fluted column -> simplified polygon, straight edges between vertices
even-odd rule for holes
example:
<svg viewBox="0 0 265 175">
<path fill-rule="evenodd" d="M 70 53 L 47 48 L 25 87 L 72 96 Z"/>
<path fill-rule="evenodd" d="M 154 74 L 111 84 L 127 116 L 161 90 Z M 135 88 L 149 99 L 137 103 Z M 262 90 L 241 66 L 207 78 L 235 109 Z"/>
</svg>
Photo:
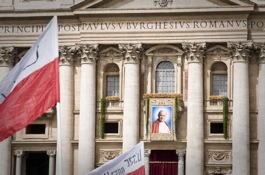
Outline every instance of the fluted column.
<svg viewBox="0 0 265 175">
<path fill-rule="evenodd" d="M 250 50 L 252 46 L 252 42 L 239 43 L 241 42 L 231 42 L 227 44 L 231 51 L 234 68 L 234 75 L 233 79 L 234 84 L 233 91 L 233 109 L 232 132 L 232 158 L 233 174 L 248 175 L 250 174 L 250 154 L 249 131 L 249 89 L 248 66 L 248 59 Z"/>
<path fill-rule="evenodd" d="M 186 151 L 184 150 L 176 150 L 176 152 L 178 156 L 178 175 L 184 175 L 185 172 L 183 171 L 185 170 L 184 163 L 184 156 Z"/>
<path fill-rule="evenodd" d="M 124 103 L 123 126 L 123 151 L 127 151 L 128 150 L 138 143 L 139 133 L 139 120 L 140 110 L 139 112 L 140 86 L 140 63 L 142 47 L 141 44 L 126 44 L 128 45 L 119 44 L 119 49 L 123 51 L 124 57 L 125 74 L 124 79 Z"/>
<path fill-rule="evenodd" d="M 151 150 L 146 150 L 144 151 L 145 163 L 145 175 L 149 175 L 150 169 L 150 158 Z"/>
<path fill-rule="evenodd" d="M 60 58 L 60 107 L 61 121 L 60 125 L 61 129 L 61 138 L 57 137 L 57 140 L 61 139 L 61 147 L 58 143 L 59 148 L 57 150 L 58 154 L 57 155 L 57 162 L 56 167 L 57 175 L 61 170 L 63 175 L 73 175 L 73 155 L 70 153 L 73 151 L 71 142 L 73 138 L 73 102 L 74 98 L 73 69 L 73 59 L 74 47 L 68 46 L 64 46 L 59 48 Z"/>
<path fill-rule="evenodd" d="M 258 91 L 257 95 L 258 103 L 258 119 L 257 123 L 258 127 L 258 138 L 259 142 L 258 149 L 258 175 L 264 175 L 265 173 L 264 163 L 265 161 L 265 129 L 264 125 L 265 121 L 265 44 L 263 43 L 264 44 L 260 44 L 256 45 L 256 48 L 259 53 L 259 68 L 258 87 Z"/>
<path fill-rule="evenodd" d="M 203 175 L 204 167 L 204 132 L 203 127 L 204 129 L 203 120 L 203 60 L 205 47 L 206 43 L 183 43 L 182 46 L 184 49 L 186 54 L 186 58 L 188 62 L 188 87 L 187 110 L 187 144 L 186 167 L 186 175 L 194 175 L 195 172 L 198 175 Z"/>
<path fill-rule="evenodd" d="M 16 150 L 15 152 L 16 160 L 16 164 L 15 175 L 21 175 L 22 173 L 22 169 L 21 171 L 22 166 L 22 162 L 23 152 L 22 150 Z"/>
<path fill-rule="evenodd" d="M 96 63 L 98 51 L 98 45 L 81 45 L 78 50 L 80 55 L 81 63 L 81 79 L 80 102 L 80 106 L 79 129 L 79 138 L 78 159 L 78 175 L 83 175 L 94 169 L 95 162 L 95 141 L 96 109 Z"/>
<path fill-rule="evenodd" d="M 49 150 L 48 149 L 47 154 L 49 157 L 49 175 L 56 175 L 54 174 L 55 172 L 55 159 L 56 151 L 54 150 Z"/>
<path fill-rule="evenodd" d="M 152 91 L 152 74 L 153 62 L 152 55 L 148 55 L 147 62 L 148 69 L 146 70 L 148 71 L 147 74 L 147 93 L 151 93 Z"/>
<path fill-rule="evenodd" d="M 5 141 L 0 142 L 0 171 L 0 175 L 6 175 L 10 174 L 11 168 L 11 137 L 8 138 L 4 140 Z M 14 63 L 14 53 L 15 51 L 13 47 L 0 47 L 0 81 L 5 77 L 10 70 Z"/>
</svg>

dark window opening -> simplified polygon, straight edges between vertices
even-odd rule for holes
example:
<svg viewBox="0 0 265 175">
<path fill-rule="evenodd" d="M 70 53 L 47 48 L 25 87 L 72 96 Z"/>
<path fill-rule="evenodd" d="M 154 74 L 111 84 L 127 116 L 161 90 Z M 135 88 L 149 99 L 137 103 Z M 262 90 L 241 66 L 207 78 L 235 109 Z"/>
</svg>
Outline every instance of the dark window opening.
<svg viewBox="0 0 265 175">
<path fill-rule="evenodd" d="M 105 133 L 118 133 L 118 123 L 105 123 Z"/>
<path fill-rule="evenodd" d="M 26 157 L 26 175 L 48 175 L 49 173 L 49 157 L 46 152 L 29 152 Z"/>
<path fill-rule="evenodd" d="M 213 134 L 223 134 L 223 123 L 210 123 L 210 133 Z"/>
<path fill-rule="evenodd" d="M 45 124 L 31 124 L 27 126 L 26 129 L 26 134 L 45 134 L 45 130 L 46 126 Z"/>
</svg>

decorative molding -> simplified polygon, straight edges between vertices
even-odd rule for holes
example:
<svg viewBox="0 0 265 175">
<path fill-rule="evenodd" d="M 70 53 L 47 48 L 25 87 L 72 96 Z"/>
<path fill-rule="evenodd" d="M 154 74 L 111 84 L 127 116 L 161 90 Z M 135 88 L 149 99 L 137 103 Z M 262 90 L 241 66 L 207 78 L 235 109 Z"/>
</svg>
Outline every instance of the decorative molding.
<svg viewBox="0 0 265 175">
<path fill-rule="evenodd" d="M 168 5 L 172 5 L 173 0 L 153 0 L 155 6 L 159 5 L 161 7 L 167 7 Z"/>
<path fill-rule="evenodd" d="M 178 149 L 180 150 L 176 150 L 176 154 L 180 157 L 184 157 L 186 153 L 186 150 L 182 149 Z"/>
<path fill-rule="evenodd" d="M 61 46 L 59 47 L 60 61 L 60 65 L 71 65 L 73 63 L 74 57 L 75 55 L 76 57 L 76 51 L 75 46 Z"/>
<path fill-rule="evenodd" d="M 218 45 L 215 46 L 207 50 L 207 55 L 212 57 L 215 60 L 219 60 L 219 61 L 224 59 L 225 58 L 230 58 L 231 54 L 230 55 L 230 50 L 222 46 Z"/>
<path fill-rule="evenodd" d="M 99 154 L 100 156 L 98 164 L 99 162 L 99 164 L 103 164 L 117 157 L 121 154 L 122 151 L 120 150 L 99 150 Z"/>
<path fill-rule="evenodd" d="M 91 45 L 77 45 L 77 54 L 80 56 L 78 57 L 81 61 L 81 64 L 86 63 L 96 63 L 97 58 L 98 54 L 98 44 L 95 44 Z"/>
<path fill-rule="evenodd" d="M 265 64 L 265 43 L 254 43 L 253 46 L 254 44 L 254 49 L 258 52 L 259 56 L 258 58 L 259 62 L 259 64 Z"/>
<path fill-rule="evenodd" d="M 100 58 L 104 58 L 109 59 L 113 62 L 114 59 L 119 59 L 119 60 L 123 58 L 123 56 L 121 50 L 117 49 L 113 47 L 110 47 L 100 52 Z"/>
<path fill-rule="evenodd" d="M 56 154 L 56 150 L 49 150 L 48 149 L 47 154 L 49 157 L 54 157 Z"/>
<path fill-rule="evenodd" d="M 140 58 L 141 60 L 141 56 L 143 49 L 142 44 L 119 44 L 119 48 L 122 52 L 123 56 L 124 54 L 125 63 L 139 63 Z"/>
<path fill-rule="evenodd" d="M 149 159 L 151 152 L 151 150 L 149 148 L 148 150 L 144 150 L 144 157 L 148 157 Z"/>
<path fill-rule="evenodd" d="M 253 43 L 249 41 L 245 42 L 228 42 L 227 45 L 231 52 L 231 57 L 232 55 L 233 62 L 248 62 L 248 61 L 250 54 L 251 50 L 253 47 Z"/>
<path fill-rule="evenodd" d="M 206 43 L 182 43 L 182 46 L 186 55 L 186 58 L 188 62 L 202 62 L 204 57 L 206 47 Z"/>
<path fill-rule="evenodd" d="M 15 58 L 14 60 L 14 56 L 16 53 L 16 49 L 13 48 L 15 47 L 0 47 L 0 66 L 4 66 L 9 67 L 13 66 L 14 62 Z"/>
<path fill-rule="evenodd" d="M 23 150 L 15 150 L 14 153 L 16 157 L 21 158 L 22 158 L 24 154 Z"/>
<path fill-rule="evenodd" d="M 208 173 L 208 175 L 232 175 L 232 169 L 229 167 L 212 167 L 214 168 L 209 168 Z"/>
</svg>

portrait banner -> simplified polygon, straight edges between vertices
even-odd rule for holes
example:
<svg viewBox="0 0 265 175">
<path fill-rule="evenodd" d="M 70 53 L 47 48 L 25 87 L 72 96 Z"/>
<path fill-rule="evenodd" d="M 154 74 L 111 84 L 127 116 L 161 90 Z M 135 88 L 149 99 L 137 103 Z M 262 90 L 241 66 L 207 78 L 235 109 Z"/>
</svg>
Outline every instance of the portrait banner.
<svg viewBox="0 0 265 175">
<path fill-rule="evenodd" d="M 175 100 L 172 98 L 153 98 L 151 99 L 150 100 L 149 107 L 149 111 L 148 111 L 150 115 L 149 119 L 150 127 L 150 140 L 153 141 L 174 141 L 176 140 L 175 123 L 174 110 L 175 112 Z"/>
</svg>

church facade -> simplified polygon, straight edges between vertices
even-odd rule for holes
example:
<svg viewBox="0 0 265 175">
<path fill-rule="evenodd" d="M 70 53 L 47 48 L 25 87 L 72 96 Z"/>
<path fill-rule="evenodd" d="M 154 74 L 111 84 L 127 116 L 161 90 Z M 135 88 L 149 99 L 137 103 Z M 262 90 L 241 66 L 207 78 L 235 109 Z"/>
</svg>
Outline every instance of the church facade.
<svg viewBox="0 0 265 175">
<path fill-rule="evenodd" d="M 0 78 L 1 80 L 24 55 L 44 29 L 53 16 L 58 16 L 58 27 L 60 70 L 60 101 L 62 156 L 62 175 L 83 175 L 113 159 L 142 141 L 144 142 L 146 175 L 174 175 L 264 175 L 265 149 L 265 70 L 265 0 L 151 0 L 145 1 L 135 0 L 0 0 Z M 56 161 L 57 127 L 57 112 L 55 107 L 45 113 L 27 127 L 0 143 L 0 175 L 55 175 L 60 170 Z"/>
</svg>

